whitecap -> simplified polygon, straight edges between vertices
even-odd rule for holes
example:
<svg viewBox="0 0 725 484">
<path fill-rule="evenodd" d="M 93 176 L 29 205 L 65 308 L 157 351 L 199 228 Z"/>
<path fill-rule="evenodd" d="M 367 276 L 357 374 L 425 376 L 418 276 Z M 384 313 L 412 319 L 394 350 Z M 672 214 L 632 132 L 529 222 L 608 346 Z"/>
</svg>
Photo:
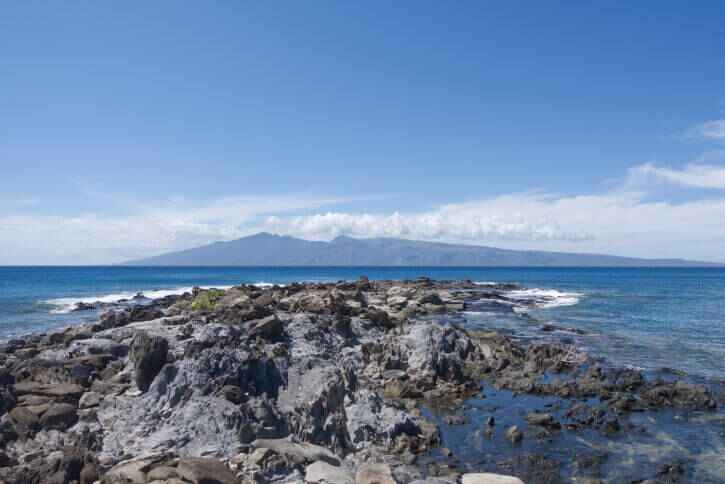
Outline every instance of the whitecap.
<svg viewBox="0 0 725 484">
<path fill-rule="evenodd" d="M 58 298 L 41 301 L 41 302 L 55 307 L 49 312 L 52 314 L 66 314 L 72 312 L 79 303 L 92 304 L 98 303 L 111 304 L 118 303 L 124 300 L 130 300 L 140 294 L 146 299 L 153 300 L 174 295 L 180 295 L 188 292 L 192 292 L 193 287 L 189 286 L 167 289 L 159 289 L 129 292 L 121 292 L 95 296 L 72 297 Z M 221 289 L 226 290 L 232 287 L 231 285 L 215 285 L 213 286 L 199 286 L 203 289 Z"/>
<path fill-rule="evenodd" d="M 533 289 L 526 289 L 514 290 L 504 293 L 507 298 L 530 304 L 537 308 L 551 308 L 576 305 L 580 300 L 583 294 L 575 292 L 566 292 L 548 289 L 531 288 Z"/>
<path fill-rule="evenodd" d="M 262 281 L 252 283 L 248 285 L 254 286 L 260 288 L 268 288 L 276 286 L 280 287 L 284 287 L 286 285 L 284 284 L 277 283 L 273 283 Z"/>
</svg>

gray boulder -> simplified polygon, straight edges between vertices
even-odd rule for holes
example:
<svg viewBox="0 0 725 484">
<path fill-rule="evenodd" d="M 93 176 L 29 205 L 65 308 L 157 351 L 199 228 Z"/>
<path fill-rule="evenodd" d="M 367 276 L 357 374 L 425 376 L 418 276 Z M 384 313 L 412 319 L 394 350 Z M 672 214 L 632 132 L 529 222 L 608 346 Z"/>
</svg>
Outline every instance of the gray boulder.
<svg viewBox="0 0 725 484">
<path fill-rule="evenodd" d="M 208 458 L 192 458 L 190 457 L 181 459 L 177 467 L 177 472 L 180 477 L 193 484 L 239 484 L 235 474 L 224 465 L 224 463 L 216 459 Z"/>
<path fill-rule="evenodd" d="M 355 484 L 355 480 L 353 474 L 346 469 L 338 466 L 334 466 L 322 461 L 318 461 L 308 465 L 305 471 L 305 481 L 309 483 L 318 484 Z"/>
</svg>

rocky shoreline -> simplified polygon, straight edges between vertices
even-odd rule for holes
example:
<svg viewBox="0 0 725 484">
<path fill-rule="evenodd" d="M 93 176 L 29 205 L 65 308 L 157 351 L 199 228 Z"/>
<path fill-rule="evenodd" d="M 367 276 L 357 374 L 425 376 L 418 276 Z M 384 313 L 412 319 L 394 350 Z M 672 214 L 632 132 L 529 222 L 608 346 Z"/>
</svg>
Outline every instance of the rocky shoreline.
<svg viewBox="0 0 725 484">
<path fill-rule="evenodd" d="M 620 441 L 642 432 L 641 416 L 676 415 L 722 416 L 723 392 L 676 375 L 651 377 L 638 370 L 611 367 L 564 342 L 522 342 L 494 331 L 466 330 L 451 319 L 482 300 L 499 298 L 508 285 L 482 287 L 469 281 L 370 281 L 365 276 L 354 282 L 312 283 L 265 287 L 242 285 L 226 290 L 203 290 L 130 305 L 109 305 L 96 323 L 10 340 L 0 348 L 0 439 L 0 483 L 122 483 L 187 484 L 284 482 L 409 484 L 413 482 L 454 483 L 622 482 L 601 451 L 580 453 L 561 459 L 562 439 L 594 435 L 603 442 Z M 628 482 L 706 482 L 689 461 L 657 462 L 657 469 L 637 468 Z M 472 428 L 481 439 L 507 451 L 483 462 L 467 460 L 449 447 L 457 428 Z M 498 408 L 476 407 L 474 402 L 499 401 Z M 721 418 L 715 433 L 725 437 L 725 424 Z M 719 483 L 717 468 L 705 477 Z M 542 332 L 560 329 L 548 324 Z"/>
</svg>

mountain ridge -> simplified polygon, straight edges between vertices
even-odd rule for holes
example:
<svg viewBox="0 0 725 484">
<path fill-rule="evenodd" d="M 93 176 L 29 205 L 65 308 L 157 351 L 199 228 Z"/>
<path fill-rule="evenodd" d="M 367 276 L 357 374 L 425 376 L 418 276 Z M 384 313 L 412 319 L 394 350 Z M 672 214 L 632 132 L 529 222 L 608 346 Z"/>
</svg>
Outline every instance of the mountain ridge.
<svg viewBox="0 0 725 484">
<path fill-rule="evenodd" d="M 123 263 L 122 265 L 143 266 L 392 266 L 422 266 L 501 267 L 725 267 L 725 264 L 679 259 L 649 259 L 598 254 L 506 249 L 486 246 L 443 243 L 393 238 L 381 238 L 359 239 L 341 235 L 330 241 L 311 241 L 290 236 L 262 232 L 230 241 L 220 241 L 202 246 Z"/>
</svg>

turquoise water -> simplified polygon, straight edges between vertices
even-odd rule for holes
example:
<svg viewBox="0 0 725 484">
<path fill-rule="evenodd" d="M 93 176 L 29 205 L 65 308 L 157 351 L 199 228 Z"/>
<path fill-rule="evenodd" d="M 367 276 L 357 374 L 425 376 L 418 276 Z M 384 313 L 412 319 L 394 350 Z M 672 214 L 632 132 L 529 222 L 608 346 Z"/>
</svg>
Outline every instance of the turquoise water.
<svg viewBox="0 0 725 484">
<path fill-rule="evenodd" d="M 469 279 L 481 282 L 517 282 L 527 290 L 510 294 L 520 305 L 497 305 L 477 307 L 465 314 L 465 324 L 476 327 L 495 327 L 520 338 L 541 337 L 566 338 L 613 363 L 651 369 L 666 367 L 681 369 L 696 375 L 719 379 L 725 378 L 725 269 L 597 268 L 347 268 L 168 268 L 118 267 L 0 267 L 0 338 L 40 331 L 94 319 L 97 315 L 92 312 L 67 312 L 76 301 L 115 300 L 131 296 L 140 291 L 151 297 L 182 291 L 193 286 L 226 286 L 241 283 L 287 283 L 295 281 L 336 281 L 366 275 L 372 279 L 396 279 L 426 276 L 437 279 Z M 546 323 L 584 330 L 584 335 L 559 331 L 544 334 L 540 327 Z"/>
</svg>

